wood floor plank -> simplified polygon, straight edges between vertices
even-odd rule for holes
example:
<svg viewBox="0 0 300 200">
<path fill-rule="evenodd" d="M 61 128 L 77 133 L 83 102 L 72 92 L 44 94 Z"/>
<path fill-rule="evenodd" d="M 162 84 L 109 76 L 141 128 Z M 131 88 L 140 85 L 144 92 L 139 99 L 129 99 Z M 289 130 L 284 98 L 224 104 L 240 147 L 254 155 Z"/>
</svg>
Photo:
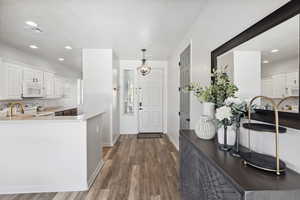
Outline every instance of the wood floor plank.
<svg viewBox="0 0 300 200">
<path fill-rule="evenodd" d="M 32 194 L 0 195 L 0 200 L 180 200 L 179 189 L 179 154 L 175 147 L 165 135 L 163 138 L 141 139 L 137 139 L 136 135 L 122 135 L 114 147 L 105 149 L 104 160 L 104 165 L 102 169 L 89 191 L 75 192 L 46 193 Z"/>
<path fill-rule="evenodd" d="M 132 169 L 131 179 L 130 184 L 130 189 L 129 193 L 128 200 L 139 200 L 139 181 L 140 167 L 138 165 L 134 165 Z"/>
<path fill-rule="evenodd" d="M 106 189 L 102 189 L 102 191 L 101 189 L 96 198 L 96 200 L 108 200 L 108 195 L 109 197 L 110 190 Z"/>
</svg>

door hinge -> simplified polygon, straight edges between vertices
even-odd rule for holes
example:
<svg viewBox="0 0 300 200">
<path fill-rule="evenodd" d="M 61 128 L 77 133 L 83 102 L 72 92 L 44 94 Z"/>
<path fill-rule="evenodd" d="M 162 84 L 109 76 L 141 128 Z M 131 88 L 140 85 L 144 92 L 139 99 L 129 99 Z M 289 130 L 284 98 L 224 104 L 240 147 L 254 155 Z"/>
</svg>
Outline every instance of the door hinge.
<svg viewBox="0 0 300 200">
<path fill-rule="evenodd" d="M 178 64 L 179 68 L 181 66 L 181 62 L 179 62 Z"/>
<path fill-rule="evenodd" d="M 179 93 L 181 90 L 180 86 L 178 89 Z"/>
<path fill-rule="evenodd" d="M 179 117 L 181 114 L 181 112 L 178 112 Z"/>
</svg>

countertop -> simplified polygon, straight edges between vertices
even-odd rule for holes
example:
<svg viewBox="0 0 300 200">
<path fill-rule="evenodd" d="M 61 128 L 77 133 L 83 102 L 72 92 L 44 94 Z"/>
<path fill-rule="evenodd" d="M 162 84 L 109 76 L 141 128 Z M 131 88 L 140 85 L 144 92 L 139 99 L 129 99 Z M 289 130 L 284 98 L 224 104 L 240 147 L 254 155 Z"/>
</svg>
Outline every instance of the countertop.
<svg viewBox="0 0 300 200">
<path fill-rule="evenodd" d="M 35 116 L 28 114 L 27 116 L 25 113 L 24 117 L 11 117 L 13 118 L 7 117 L 0 117 L 0 123 L 16 123 L 34 121 L 32 122 L 41 121 L 84 121 L 94 117 L 100 114 L 105 113 L 103 112 L 96 113 L 92 115 L 89 115 L 86 113 L 79 111 L 79 114 L 76 116 L 54 116 L 54 113 L 62 111 L 76 108 L 80 110 L 81 109 L 75 106 L 70 106 L 72 107 L 58 107 L 46 108 L 44 111 L 40 112 L 37 113 L 37 116 Z M 45 114 L 50 114 L 48 115 L 43 115 Z"/>
<path fill-rule="evenodd" d="M 198 138 L 193 130 L 182 130 L 180 133 L 180 137 L 184 137 L 186 139 L 203 155 L 223 174 L 229 178 L 233 183 L 244 190 L 249 191 L 276 190 L 286 191 L 287 190 L 300 190 L 300 174 L 292 170 L 288 169 L 285 174 L 277 177 L 274 173 L 270 173 L 255 169 L 251 167 L 243 165 L 241 159 L 232 157 L 229 153 L 221 151 L 217 148 L 217 143 L 213 140 L 205 140 Z"/>
</svg>

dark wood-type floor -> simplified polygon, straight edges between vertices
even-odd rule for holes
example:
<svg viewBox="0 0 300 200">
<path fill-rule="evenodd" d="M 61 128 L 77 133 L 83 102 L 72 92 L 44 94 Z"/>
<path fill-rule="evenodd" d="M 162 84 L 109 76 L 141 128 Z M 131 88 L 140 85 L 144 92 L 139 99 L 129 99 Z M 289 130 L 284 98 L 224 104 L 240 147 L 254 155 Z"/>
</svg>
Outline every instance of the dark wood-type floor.
<svg viewBox="0 0 300 200">
<path fill-rule="evenodd" d="M 137 139 L 135 135 L 122 135 L 118 142 L 113 148 L 104 148 L 104 156 L 105 164 L 90 190 L 85 192 L 42 193 L 36 194 L 1 195 L 0 200 L 180 200 L 178 188 L 179 181 L 178 168 L 179 155 L 175 148 L 166 137 L 158 139 Z"/>
</svg>

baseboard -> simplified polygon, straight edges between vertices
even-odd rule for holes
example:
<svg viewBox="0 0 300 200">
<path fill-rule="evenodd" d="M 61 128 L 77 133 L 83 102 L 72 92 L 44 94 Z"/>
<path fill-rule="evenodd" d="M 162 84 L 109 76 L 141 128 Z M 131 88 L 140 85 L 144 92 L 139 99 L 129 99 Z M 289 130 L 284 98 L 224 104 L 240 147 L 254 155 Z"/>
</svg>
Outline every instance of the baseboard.
<svg viewBox="0 0 300 200">
<path fill-rule="evenodd" d="M 103 147 L 110 147 L 114 146 L 110 143 L 103 143 L 103 145 L 102 143 Z"/>
<path fill-rule="evenodd" d="M 104 165 L 104 162 L 101 160 L 98 164 L 96 168 L 90 177 L 88 181 L 88 187 L 89 189 L 94 182 L 97 176 L 101 170 Z"/>
<path fill-rule="evenodd" d="M 179 145 L 174 141 L 173 137 L 171 137 L 167 134 L 166 134 L 169 139 L 176 149 L 179 151 Z"/>
<path fill-rule="evenodd" d="M 117 136 L 113 142 L 113 145 L 115 145 L 118 140 L 120 136 L 120 135 L 119 133 L 118 138 Z"/>
<path fill-rule="evenodd" d="M 35 193 L 42 193 L 59 192 L 63 192 L 84 191 L 88 190 L 88 185 L 83 183 L 84 184 L 78 185 L 39 185 L 23 186 L 0 187 L 0 194 L 16 194 Z"/>
</svg>

